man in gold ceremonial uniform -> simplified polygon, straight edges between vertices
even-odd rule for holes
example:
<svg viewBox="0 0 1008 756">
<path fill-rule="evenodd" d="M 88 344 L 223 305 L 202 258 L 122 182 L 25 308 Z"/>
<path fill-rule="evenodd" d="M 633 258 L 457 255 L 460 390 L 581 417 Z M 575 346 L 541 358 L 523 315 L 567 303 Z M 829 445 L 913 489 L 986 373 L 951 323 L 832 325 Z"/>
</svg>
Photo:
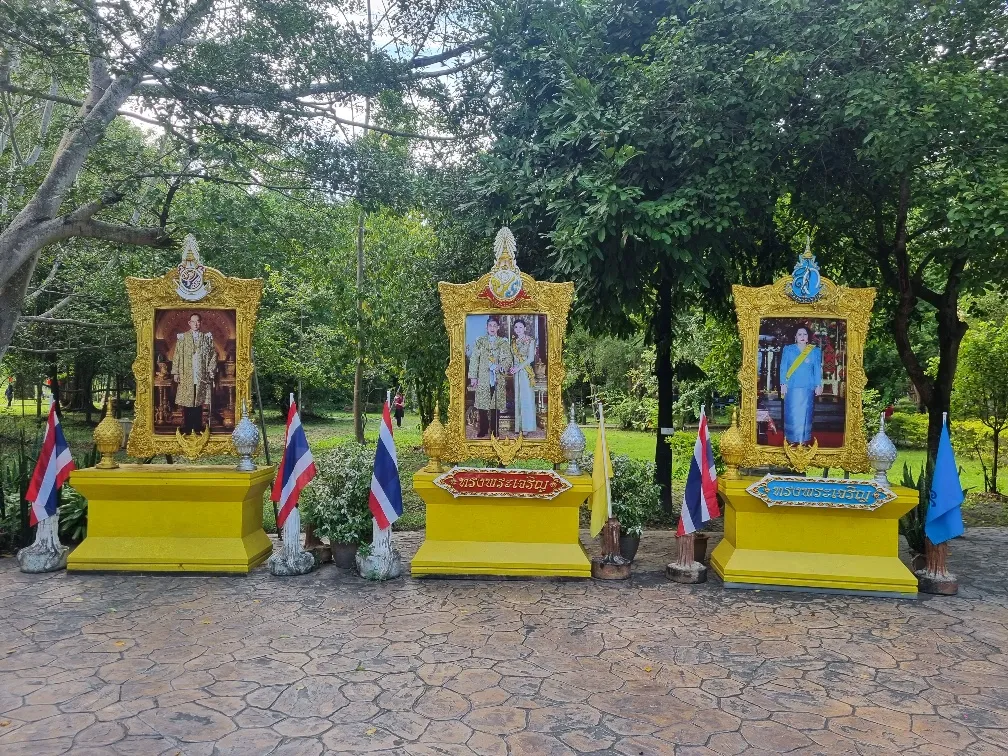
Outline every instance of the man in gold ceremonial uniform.
<svg viewBox="0 0 1008 756">
<path fill-rule="evenodd" d="M 487 334 L 478 338 L 473 346 L 470 358 L 468 375 L 471 387 L 475 389 L 475 398 L 474 405 L 478 412 L 478 437 L 485 437 L 490 433 L 499 438 L 499 414 L 506 410 L 506 389 L 503 377 L 509 370 L 512 364 L 512 354 L 509 340 L 499 336 L 500 320 L 496 315 L 489 315 L 486 326 Z"/>
<path fill-rule="evenodd" d="M 203 405 L 211 404 L 212 390 L 217 364 L 217 355 L 212 334 L 200 331 L 201 319 L 200 314 L 194 313 L 189 318 L 190 331 L 177 335 L 177 342 L 172 361 L 172 374 L 177 386 L 174 404 L 182 408 L 183 416 L 182 434 L 187 434 L 191 432 L 201 433 L 204 429 L 202 418 Z"/>
</svg>

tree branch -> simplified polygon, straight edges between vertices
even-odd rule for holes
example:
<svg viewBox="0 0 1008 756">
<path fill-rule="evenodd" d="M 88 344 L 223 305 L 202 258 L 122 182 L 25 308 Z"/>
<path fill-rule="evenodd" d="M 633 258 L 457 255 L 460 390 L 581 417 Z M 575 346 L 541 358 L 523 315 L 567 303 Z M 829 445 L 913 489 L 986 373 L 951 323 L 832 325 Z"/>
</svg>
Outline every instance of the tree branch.
<svg viewBox="0 0 1008 756">
<path fill-rule="evenodd" d="M 482 36 L 458 46 L 434 55 L 414 57 L 407 66 L 411 69 L 423 68 L 438 63 L 457 57 L 462 54 L 468 52 L 481 45 L 489 40 L 489 36 Z"/>
<path fill-rule="evenodd" d="M 131 328 L 132 324 L 108 323 L 98 323 L 70 318 L 54 318 L 42 316 L 35 316 L 21 315 L 18 322 L 36 322 L 51 325 L 69 325 L 85 327 L 110 328 Z"/>
<path fill-rule="evenodd" d="M 463 71 L 489 59 L 490 54 L 484 54 L 450 68 L 446 68 L 429 71 L 412 72 L 407 76 L 408 80 L 419 80 L 423 79 L 436 78 L 449 75 Z"/>
<path fill-rule="evenodd" d="M 59 269 L 62 258 L 58 256 L 54 261 L 51 269 L 49 273 L 39 286 L 33 291 L 26 295 L 24 302 L 29 303 L 38 297 L 55 278 Z"/>
</svg>

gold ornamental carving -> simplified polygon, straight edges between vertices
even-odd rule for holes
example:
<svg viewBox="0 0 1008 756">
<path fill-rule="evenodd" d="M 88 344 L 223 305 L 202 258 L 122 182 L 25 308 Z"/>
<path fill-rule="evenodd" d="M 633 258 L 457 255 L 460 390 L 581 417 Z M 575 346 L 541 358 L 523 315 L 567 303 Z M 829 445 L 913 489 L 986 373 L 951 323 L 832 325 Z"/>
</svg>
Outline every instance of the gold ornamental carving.
<svg viewBox="0 0 1008 756">
<path fill-rule="evenodd" d="M 867 382 L 863 360 L 863 354 L 871 312 L 876 293 L 875 288 L 851 288 L 839 286 L 825 278 L 820 278 L 820 290 L 813 301 L 799 302 L 790 294 L 794 276 L 788 275 L 766 287 L 732 286 L 742 350 L 742 366 L 739 373 L 741 404 L 738 430 L 740 437 L 730 439 L 731 453 L 739 458 L 738 467 L 755 468 L 767 466 L 786 467 L 802 472 L 811 467 L 837 468 L 852 472 L 870 471 L 862 405 L 862 394 Z M 761 320 L 769 318 L 838 319 L 846 322 L 845 415 L 843 446 L 826 448 L 819 444 L 771 446 L 757 443 L 757 414 L 759 374 L 758 359 Z"/>
<path fill-rule="evenodd" d="M 441 473 L 442 469 L 440 462 L 443 457 L 445 442 L 445 429 L 440 420 L 440 413 L 439 402 L 436 402 L 434 415 L 432 420 L 424 430 L 422 436 L 422 446 L 429 459 L 428 465 L 424 468 L 426 472 Z"/>
<path fill-rule="evenodd" d="M 119 467 L 113 456 L 122 448 L 124 437 L 123 425 L 113 415 L 113 400 L 108 396 L 106 403 L 106 415 L 93 431 L 93 439 L 96 447 L 101 454 L 101 460 L 94 466 L 99 469 L 114 469 Z"/>
<path fill-rule="evenodd" d="M 136 333 L 137 347 L 133 370 L 136 382 L 135 418 L 127 445 L 127 452 L 131 457 L 144 458 L 162 454 L 178 454 L 181 448 L 184 455 L 229 455 L 233 453 L 230 427 L 212 433 L 208 424 L 203 432 L 187 433 L 195 438 L 186 439 L 176 428 L 155 433 L 155 380 L 158 373 L 155 364 L 155 313 L 162 310 L 189 310 L 206 313 L 215 310 L 234 311 L 235 348 L 233 369 L 230 360 L 220 365 L 221 378 L 227 380 L 229 389 L 233 383 L 234 412 L 245 403 L 251 404 L 250 384 L 253 371 L 251 344 L 263 287 L 262 279 L 244 279 L 229 277 L 218 270 L 200 265 L 198 257 L 193 261 L 189 246 L 195 247 L 195 242 L 187 237 L 183 264 L 160 277 L 152 279 L 126 278 L 126 284 Z M 190 271 L 197 269 L 198 299 L 183 296 L 187 289 L 181 281 L 186 265 Z M 158 375 L 159 389 L 173 395 L 173 388 L 159 385 L 171 381 L 170 376 Z M 174 401 L 170 396 L 161 403 Z"/>
</svg>

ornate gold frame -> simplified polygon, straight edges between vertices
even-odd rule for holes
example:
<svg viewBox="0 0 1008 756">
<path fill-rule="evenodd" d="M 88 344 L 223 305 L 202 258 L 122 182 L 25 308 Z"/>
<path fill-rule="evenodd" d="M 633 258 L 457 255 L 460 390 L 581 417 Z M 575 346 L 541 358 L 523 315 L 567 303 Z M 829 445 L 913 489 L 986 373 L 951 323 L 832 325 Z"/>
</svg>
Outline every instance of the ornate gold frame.
<svg viewBox="0 0 1008 756">
<path fill-rule="evenodd" d="M 127 453 L 131 456 L 141 458 L 162 454 L 178 454 L 182 451 L 175 435 L 161 435 L 153 433 L 153 334 L 155 310 L 188 307 L 205 310 L 218 309 L 234 310 L 236 314 L 235 377 L 235 398 L 236 418 L 243 401 L 250 406 L 250 385 L 252 374 L 251 341 L 263 287 L 262 279 L 244 279 L 228 277 L 216 269 L 206 267 L 204 277 L 210 292 L 197 301 L 187 301 L 177 294 L 177 272 L 173 269 L 160 278 L 151 279 L 127 278 L 126 282 L 137 339 L 137 352 L 133 367 L 136 384 L 134 421 L 127 444 Z M 230 434 L 209 434 L 209 439 L 198 453 L 202 455 L 234 454 Z"/>
<path fill-rule="evenodd" d="M 491 272 L 479 279 L 465 284 L 439 283 L 439 291 L 450 344 L 450 359 L 446 374 L 449 385 L 449 408 L 443 459 L 456 462 L 472 459 L 496 458 L 504 465 L 516 459 L 543 459 L 557 463 L 564 459 L 560 446 L 560 437 L 565 426 L 562 390 L 565 373 L 563 362 L 563 341 L 574 290 L 573 283 L 553 283 L 537 281 L 525 273 L 520 274 L 524 296 L 509 307 L 494 307 L 485 299 L 479 296 L 489 285 Z M 547 424 L 545 440 L 514 439 L 510 440 L 471 440 L 466 438 L 464 414 L 466 387 L 465 362 L 465 317 L 478 314 L 514 315 L 519 314 L 545 314 L 547 318 Z"/>
<path fill-rule="evenodd" d="M 749 468 L 768 466 L 788 467 L 802 473 L 809 467 L 838 468 L 852 472 L 870 471 L 867 455 L 862 403 L 862 393 L 867 382 L 863 361 L 863 351 L 876 290 L 872 288 L 851 288 L 838 286 L 826 278 L 821 278 L 821 291 L 815 302 L 798 303 L 788 294 L 793 278 L 788 275 L 768 286 L 758 287 L 732 286 L 742 347 L 742 366 L 739 372 L 741 399 L 739 426 L 743 444 L 743 455 L 739 466 Z M 757 355 L 760 323 L 763 318 L 795 318 L 800 317 L 845 319 L 847 328 L 846 387 L 846 418 L 844 446 L 836 449 L 825 449 L 814 446 L 775 447 L 757 444 L 756 422 L 758 369 Z"/>
</svg>

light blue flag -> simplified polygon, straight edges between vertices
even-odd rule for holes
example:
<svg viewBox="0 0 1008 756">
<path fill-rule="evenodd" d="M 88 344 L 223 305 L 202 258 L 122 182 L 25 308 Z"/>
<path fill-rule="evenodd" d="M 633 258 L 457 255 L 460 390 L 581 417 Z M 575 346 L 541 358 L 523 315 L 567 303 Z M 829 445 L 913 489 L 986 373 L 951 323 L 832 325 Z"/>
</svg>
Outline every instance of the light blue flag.
<svg viewBox="0 0 1008 756">
<path fill-rule="evenodd" d="M 937 545 L 963 534 L 964 530 L 961 507 L 964 498 L 946 422 L 943 424 L 931 487 L 929 505 L 925 525 L 925 533 L 932 543 Z"/>
</svg>

